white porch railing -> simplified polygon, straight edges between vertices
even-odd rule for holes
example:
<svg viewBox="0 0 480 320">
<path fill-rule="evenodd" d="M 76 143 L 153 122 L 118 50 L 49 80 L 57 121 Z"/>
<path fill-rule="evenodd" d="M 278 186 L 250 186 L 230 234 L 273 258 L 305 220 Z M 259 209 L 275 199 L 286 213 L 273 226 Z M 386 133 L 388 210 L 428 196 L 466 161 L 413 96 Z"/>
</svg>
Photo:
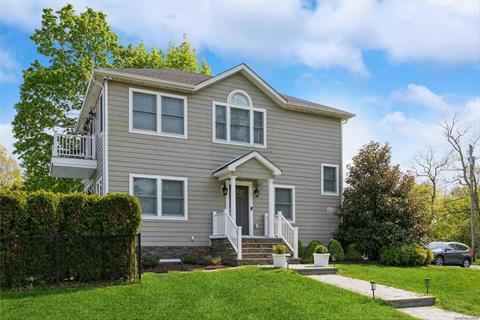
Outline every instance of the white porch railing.
<svg viewBox="0 0 480 320">
<path fill-rule="evenodd" d="M 236 225 L 226 208 L 223 213 L 213 212 L 213 236 L 223 236 L 227 237 L 237 254 L 237 259 L 242 259 L 242 227 Z"/>
<path fill-rule="evenodd" d="M 54 136 L 54 140 L 52 148 L 52 155 L 55 157 L 76 158 L 83 159 L 95 159 L 96 155 L 95 154 L 96 149 L 95 140 L 96 140 L 94 135 L 90 136 L 75 135 L 56 133 L 55 131 Z"/>
<path fill-rule="evenodd" d="M 293 258 L 298 259 L 298 227 L 293 227 L 289 221 L 283 216 L 282 212 L 279 211 L 275 216 L 274 233 L 278 238 L 282 238 L 287 245 L 293 252 Z"/>
</svg>

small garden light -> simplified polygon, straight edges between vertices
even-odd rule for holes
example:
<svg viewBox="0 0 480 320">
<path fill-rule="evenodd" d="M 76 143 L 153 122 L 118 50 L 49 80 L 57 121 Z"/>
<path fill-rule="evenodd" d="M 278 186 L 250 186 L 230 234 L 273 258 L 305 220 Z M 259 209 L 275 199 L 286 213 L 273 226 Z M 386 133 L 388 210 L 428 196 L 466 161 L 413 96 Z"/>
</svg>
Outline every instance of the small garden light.
<svg viewBox="0 0 480 320">
<path fill-rule="evenodd" d="M 430 280 L 432 279 L 429 278 L 425 278 L 424 281 L 424 285 L 426 289 L 426 293 L 429 293 Z"/>
<path fill-rule="evenodd" d="M 335 255 L 332 255 L 331 258 L 334 266 L 335 268 L 335 264 L 336 260 Z"/>
<path fill-rule="evenodd" d="M 374 300 L 375 298 L 376 282 L 372 282 L 374 281 L 370 282 L 371 286 L 372 294 Z"/>
</svg>

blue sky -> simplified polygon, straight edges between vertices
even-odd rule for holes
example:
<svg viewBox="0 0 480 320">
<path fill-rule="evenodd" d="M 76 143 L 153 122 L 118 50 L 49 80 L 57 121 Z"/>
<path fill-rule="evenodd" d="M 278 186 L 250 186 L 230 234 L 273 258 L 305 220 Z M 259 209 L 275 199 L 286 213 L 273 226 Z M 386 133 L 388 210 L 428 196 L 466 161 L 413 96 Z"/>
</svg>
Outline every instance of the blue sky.
<svg viewBox="0 0 480 320">
<path fill-rule="evenodd" d="M 447 147 L 437 122 L 459 110 L 464 125 L 471 127 L 472 132 L 480 133 L 480 1 L 361 1 L 342 1 L 224 2 L 168 2 L 76 1 L 72 2 L 79 12 L 87 6 L 106 12 L 113 30 L 119 34 L 121 43 L 136 43 L 143 39 L 147 46 L 165 47 L 169 41 L 180 42 L 182 33 L 187 33 L 190 41 L 207 60 L 215 74 L 243 62 L 249 65 L 278 91 L 353 112 L 358 115 L 345 125 L 344 149 L 346 163 L 360 146 L 372 139 L 392 144 L 394 161 L 406 167 L 416 153 L 430 145 L 442 151 Z M 10 124 L 15 114 L 13 106 L 18 99 L 21 71 L 38 56 L 29 36 L 40 23 L 41 9 L 45 7 L 59 8 L 64 2 L 57 1 L 2 1 L 0 6 L 0 141 L 11 153 L 13 140 Z"/>
</svg>

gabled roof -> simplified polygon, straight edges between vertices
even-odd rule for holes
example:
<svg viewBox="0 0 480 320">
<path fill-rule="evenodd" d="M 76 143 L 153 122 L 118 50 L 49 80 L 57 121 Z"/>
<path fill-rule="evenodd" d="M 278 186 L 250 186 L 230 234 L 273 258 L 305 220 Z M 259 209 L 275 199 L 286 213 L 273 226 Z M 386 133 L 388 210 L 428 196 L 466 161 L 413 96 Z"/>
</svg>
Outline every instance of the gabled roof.
<svg viewBox="0 0 480 320">
<path fill-rule="evenodd" d="M 214 177 L 218 177 L 222 176 L 226 174 L 235 172 L 237 168 L 251 159 L 255 159 L 271 171 L 274 176 L 278 176 L 282 174 L 282 170 L 266 157 L 257 151 L 252 151 L 247 153 L 232 160 L 224 164 L 213 171 L 212 174 Z"/>
<path fill-rule="evenodd" d="M 335 108 L 283 94 L 279 93 L 245 64 L 240 64 L 215 76 L 210 76 L 169 68 L 157 69 L 159 68 L 123 68 L 95 69 L 92 76 L 96 81 L 91 80 L 86 96 L 88 98 L 90 91 L 100 84 L 99 82 L 104 78 L 150 86 L 190 93 L 194 93 L 235 74 L 240 73 L 248 79 L 258 88 L 281 107 L 287 110 L 316 114 L 343 120 L 347 120 L 355 116 L 355 114 Z M 85 109 L 85 102 L 80 114 L 79 121 L 88 113 Z M 80 128 L 77 124 L 77 130 Z"/>
</svg>

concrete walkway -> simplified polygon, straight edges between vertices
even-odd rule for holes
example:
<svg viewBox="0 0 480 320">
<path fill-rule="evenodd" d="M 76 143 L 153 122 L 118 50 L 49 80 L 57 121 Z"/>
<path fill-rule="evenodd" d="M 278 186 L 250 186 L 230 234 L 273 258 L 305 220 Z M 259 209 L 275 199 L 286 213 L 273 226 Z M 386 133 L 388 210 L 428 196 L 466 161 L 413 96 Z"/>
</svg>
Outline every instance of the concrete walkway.
<svg viewBox="0 0 480 320">
<path fill-rule="evenodd" d="M 396 308 L 403 312 L 420 319 L 431 320 L 468 320 L 479 319 L 475 317 L 449 311 L 444 310 L 433 306 L 435 303 L 435 297 L 415 293 L 400 289 L 377 284 L 375 292 L 375 298 L 381 299 L 390 302 Z M 329 274 L 327 275 L 311 275 L 307 277 L 361 294 L 365 296 L 372 297 L 371 285 L 369 281 L 362 280 L 338 275 Z"/>
</svg>

